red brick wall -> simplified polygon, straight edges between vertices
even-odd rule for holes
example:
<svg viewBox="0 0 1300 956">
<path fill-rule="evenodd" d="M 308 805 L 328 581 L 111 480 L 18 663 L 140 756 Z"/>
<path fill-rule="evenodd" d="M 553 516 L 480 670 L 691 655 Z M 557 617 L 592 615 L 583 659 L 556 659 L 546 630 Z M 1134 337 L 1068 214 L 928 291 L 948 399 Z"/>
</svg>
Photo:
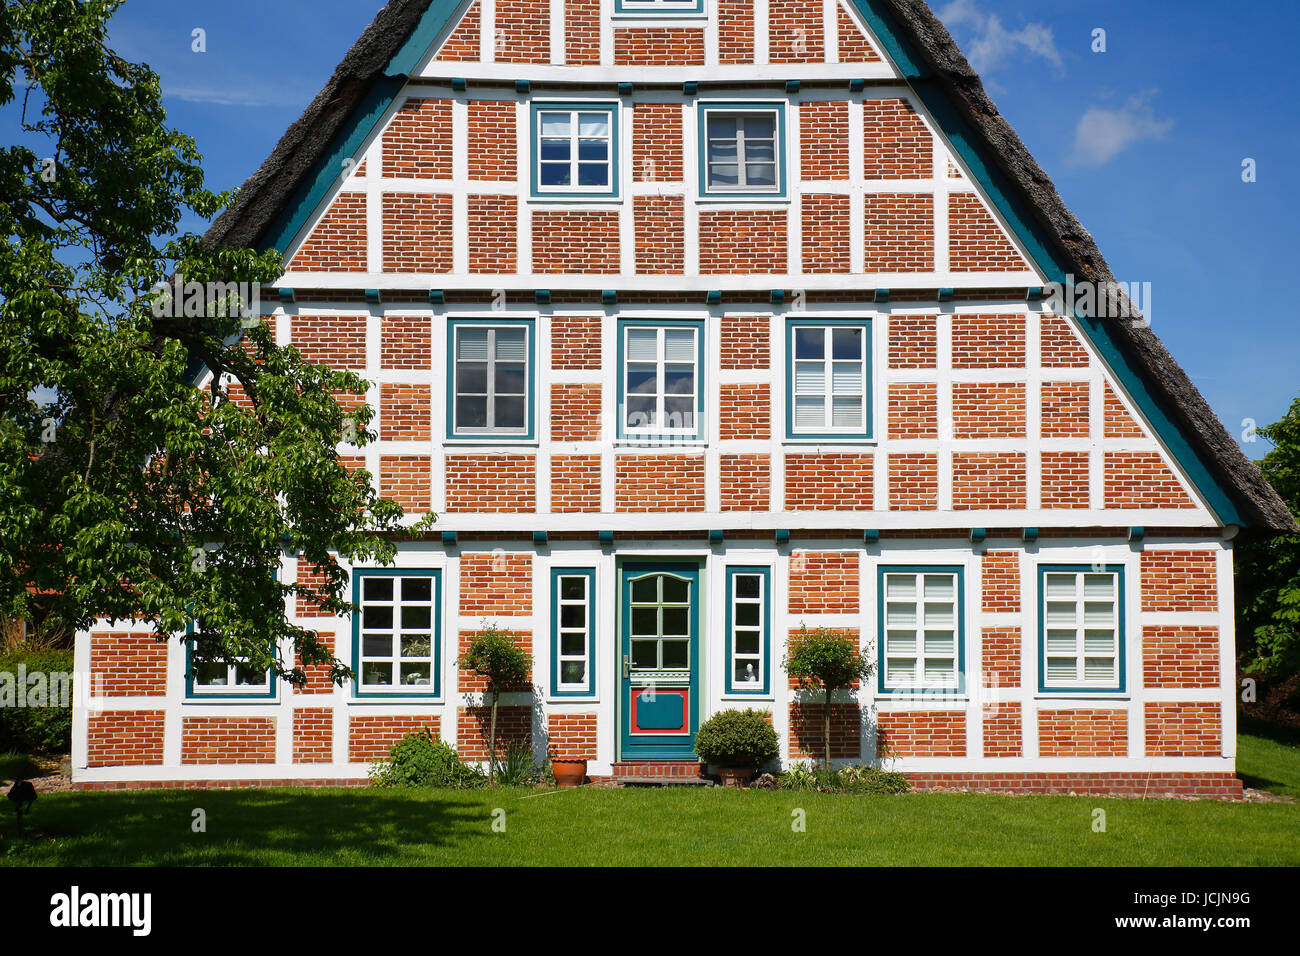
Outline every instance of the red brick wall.
<svg viewBox="0 0 1300 956">
<path fill-rule="evenodd" d="M 1191 508 L 1196 506 L 1158 452 L 1105 452 L 1104 457 L 1105 506 L 1109 508 L 1127 509 L 1134 508 Z"/>
<path fill-rule="evenodd" d="M 1041 438 L 1088 438 L 1090 433 L 1089 402 L 1090 387 L 1088 382 L 1042 382 L 1041 387 Z"/>
<path fill-rule="evenodd" d="M 1146 702 L 1145 707 L 1145 732 L 1146 754 L 1150 757 L 1219 757 L 1222 751 L 1221 709 L 1217 702 L 1184 703 Z"/>
<path fill-rule="evenodd" d="M 448 455 L 446 461 L 446 507 L 449 512 L 496 513 L 530 512 L 536 510 L 536 461 L 533 455 Z"/>
<path fill-rule="evenodd" d="M 431 478 L 430 461 L 428 456 L 382 456 L 380 460 L 380 492 L 382 496 L 395 501 L 408 512 L 427 512 L 431 505 Z"/>
<path fill-rule="evenodd" d="M 548 721 L 549 753 L 553 759 L 582 760 L 595 760 L 597 755 L 597 737 L 598 717 L 597 713 L 551 713 Z"/>
<path fill-rule="evenodd" d="M 704 64 L 704 30 L 696 28 L 622 28 L 614 30 L 614 62 L 616 66 L 681 66 L 692 65 L 699 66 Z"/>
<path fill-rule="evenodd" d="M 1104 386 L 1104 433 L 1106 438 L 1140 438 L 1145 437 L 1143 429 L 1128 412 L 1111 386 L 1107 382 Z"/>
<path fill-rule="evenodd" d="M 859 609 L 859 593 L 860 581 L 858 553 L 853 551 L 841 552 L 800 551 L 791 556 L 789 573 L 788 610 L 792 613 L 856 613 Z"/>
<path fill-rule="evenodd" d="M 599 441 L 601 436 L 601 401 L 602 389 L 599 384 L 572 384 L 562 383 L 551 385 L 551 439 L 558 442 Z"/>
<path fill-rule="evenodd" d="M 551 511 L 557 513 L 599 512 L 601 508 L 601 459 L 599 455 L 556 455 L 552 457 L 551 476 Z"/>
<path fill-rule="evenodd" d="M 551 362 L 553 369 L 595 370 L 601 368 L 601 318 L 597 316 L 554 316 L 551 325 L 552 337 Z"/>
<path fill-rule="evenodd" d="M 1127 755 L 1127 712 L 1117 709 L 1066 709 L 1062 710 L 1041 710 L 1038 716 L 1040 757 L 1123 757 Z"/>
<path fill-rule="evenodd" d="M 864 104 L 864 176 L 868 179 L 929 179 L 934 169 L 933 137 L 909 102 L 902 99 L 867 100 Z"/>
<path fill-rule="evenodd" d="M 1019 702 L 1002 701 L 985 704 L 983 710 L 984 757 L 989 758 L 1022 756 L 1022 721 L 1021 706 Z"/>
<path fill-rule="evenodd" d="M 467 104 L 467 167 L 468 179 L 476 181 L 516 181 L 519 171 L 516 130 L 516 104 L 509 101 L 473 100 Z"/>
<path fill-rule="evenodd" d="M 368 715 L 353 713 L 349 715 L 349 738 L 348 761 L 355 763 L 387 759 L 391 745 L 397 742 L 408 733 L 421 731 L 427 727 L 436 739 L 440 733 L 440 717 L 435 714 L 409 715 Z"/>
<path fill-rule="evenodd" d="M 488 759 L 490 715 L 491 707 L 457 708 L 458 751 L 463 760 L 484 761 Z M 526 705 L 500 705 L 498 709 L 496 751 L 498 759 L 505 754 L 511 742 L 531 743 L 531 708 Z"/>
<path fill-rule="evenodd" d="M 1027 436 L 1027 420 L 1025 387 L 1024 383 L 967 383 L 957 382 L 952 385 L 952 409 L 954 437 L 960 439 L 983 438 L 1022 438 Z"/>
<path fill-rule="evenodd" d="M 409 369 L 428 370 L 432 361 L 431 323 L 428 317 L 419 316 L 385 315 L 382 320 L 381 345 L 381 368 L 386 370 Z M 364 350 L 364 326 L 358 326 L 362 334 L 360 346 Z"/>
<path fill-rule="evenodd" d="M 815 274 L 846 273 L 851 272 L 850 235 L 850 198 L 845 195 L 804 194 L 801 199 L 802 260 L 804 272 Z"/>
<path fill-rule="evenodd" d="M 337 686 L 330 680 L 330 666 L 326 664 L 303 664 L 300 658 L 295 654 L 295 664 L 302 669 L 306 678 L 306 682 L 301 688 L 294 688 L 293 693 L 310 695 L 319 694 L 332 694 Z M 335 634 L 331 632 L 317 632 L 318 641 L 330 652 L 334 654 L 336 646 Z"/>
<path fill-rule="evenodd" d="M 639 274 L 681 274 L 684 270 L 685 242 L 685 221 L 684 202 L 681 196 L 637 196 L 633 198 L 636 253 L 635 271 Z"/>
<path fill-rule="evenodd" d="M 456 684 L 458 692 L 480 694 L 489 691 L 488 679 L 477 672 L 456 666 Z M 510 628 L 507 635 L 514 645 L 532 656 L 533 640 L 532 630 Z M 458 636 L 457 660 L 463 658 L 468 653 L 471 643 L 483 633 L 473 630 L 460 630 Z M 523 683 L 502 686 L 502 692 L 531 692 L 532 669 L 530 668 Z"/>
<path fill-rule="evenodd" d="M 724 440 L 733 439 L 752 440 L 769 439 L 771 431 L 771 413 L 770 386 L 766 384 L 722 384 L 720 394 L 719 437 Z"/>
<path fill-rule="evenodd" d="M 1010 612 L 1015 614 L 1021 610 L 1020 591 L 1019 551 L 990 551 L 985 552 L 982 558 L 982 611 L 990 613 Z"/>
<path fill-rule="evenodd" d="M 445 61 L 478 61 L 480 57 L 480 6 L 478 2 L 473 2 L 439 51 L 437 59 Z"/>
<path fill-rule="evenodd" d="M 870 511 L 873 506 L 874 480 L 873 455 L 869 454 L 790 454 L 785 457 L 785 510 L 840 511 Z"/>
<path fill-rule="evenodd" d="M 702 210 L 699 215 L 699 269 L 702 274 L 773 274 L 788 272 L 787 216 L 783 211 L 723 210 Z"/>
<path fill-rule="evenodd" d="M 1218 607 L 1215 553 L 1210 551 L 1147 550 L 1141 554 L 1141 590 L 1143 611 L 1217 611 Z"/>
<path fill-rule="evenodd" d="M 894 511 L 932 511 L 938 509 L 938 456 L 932 453 L 889 454 L 889 508 Z"/>
<path fill-rule="evenodd" d="M 460 610 L 463 615 L 527 615 L 532 613 L 532 563 L 531 554 L 498 553 L 462 553 L 460 568 Z"/>
<path fill-rule="evenodd" d="M 1219 654 L 1219 629 L 1212 626 L 1148 626 L 1143 628 L 1142 637 L 1144 685 L 1148 688 L 1210 688 L 1218 686 L 1220 679 Z"/>
<path fill-rule="evenodd" d="M 769 0 L 769 58 L 771 63 L 820 63 L 825 61 L 825 45 L 822 7 L 816 3 L 809 3 L 802 0 Z"/>
<path fill-rule="evenodd" d="M 578 212 L 572 211 L 539 211 L 534 212 L 532 222 L 533 266 L 535 273 L 571 273 L 617 274 L 620 270 L 619 213 L 615 211 Z"/>
<path fill-rule="evenodd" d="M 704 457 L 695 455 L 619 455 L 616 459 L 616 511 L 624 513 L 675 511 L 701 512 L 705 508 Z"/>
<path fill-rule="evenodd" d="M 584 65 L 598 65 L 600 49 L 600 0 L 565 0 L 565 22 L 566 64 L 575 66 Z"/>
<path fill-rule="evenodd" d="M 160 696 L 166 694 L 166 680 L 168 643 L 159 641 L 149 632 L 130 633 L 114 632 L 105 634 L 93 634 L 90 639 L 90 672 L 100 695 L 107 697 L 140 696 Z"/>
<path fill-rule="evenodd" d="M 756 454 L 724 455 L 720 455 L 720 478 L 721 510 L 725 512 L 738 511 L 770 511 L 770 456 Z"/>
<path fill-rule="evenodd" d="M 803 103 L 799 106 L 802 178 L 806 180 L 847 180 L 849 176 L 848 133 L 848 103 L 844 101 Z"/>
<path fill-rule="evenodd" d="M 1045 367 L 1087 368 L 1090 363 L 1087 351 L 1063 318 L 1055 316 L 1045 315 L 1040 320 L 1040 362 Z"/>
<path fill-rule="evenodd" d="M 891 440 L 906 439 L 934 439 L 938 437 L 937 386 L 933 383 L 890 383 L 888 390 L 889 404 L 888 435 Z"/>
<path fill-rule="evenodd" d="M 186 765 L 204 765 L 246 763 L 264 764 L 275 762 L 276 721 L 274 717 L 183 717 L 182 722 L 181 764 Z"/>
<path fill-rule="evenodd" d="M 426 98 L 408 98 L 396 114 L 383 135 L 383 176 L 389 178 L 451 179 L 452 175 L 452 104 L 450 100 Z"/>
<path fill-rule="evenodd" d="M 90 713 L 88 717 L 88 767 L 163 764 L 165 710 L 131 710 Z"/>
<path fill-rule="evenodd" d="M 982 649 L 981 654 L 984 687 L 1019 687 L 1021 678 L 1022 634 L 1018 627 L 986 627 L 981 630 Z"/>
<path fill-rule="evenodd" d="M 415 441 L 430 441 L 430 389 L 427 385 L 385 384 L 381 386 L 379 433 L 380 440 Z"/>
<path fill-rule="evenodd" d="M 633 111 L 633 174 L 636 182 L 681 182 L 683 178 L 682 155 L 682 107 L 678 104 L 637 103 Z"/>
<path fill-rule="evenodd" d="M 1023 317 L 1010 315 L 965 314 L 952 316 L 952 351 L 953 367 L 958 369 L 977 368 L 1024 368 L 1026 360 L 1026 344 L 1025 321 Z"/>
<path fill-rule="evenodd" d="M 548 63 L 550 59 L 550 4 L 545 0 L 496 0 L 496 20 L 495 57 L 498 62 L 521 63 Z"/>
<path fill-rule="evenodd" d="M 293 713 L 293 763 L 299 764 L 333 763 L 333 708 L 296 708 Z"/>
<path fill-rule="evenodd" d="M 365 317 L 360 315 L 348 316 L 335 316 L 300 315 L 292 317 L 291 340 L 307 363 L 328 365 L 334 368 L 360 370 L 366 367 L 365 338 Z"/>
<path fill-rule="evenodd" d="M 288 271 L 335 272 L 367 272 L 366 194 L 361 192 L 346 192 L 339 195 L 321 218 L 288 265 Z"/>
<path fill-rule="evenodd" d="M 963 711 L 896 711 L 879 713 L 877 734 L 880 752 L 895 756 L 914 757 L 966 757 L 966 719 Z"/>
<path fill-rule="evenodd" d="M 1089 452 L 1055 452 L 1043 451 L 1041 455 L 1041 482 L 1040 503 L 1042 508 L 1085 509 L 1090 506 Z"/>
<path fill-rule="evenodd" d="M 1013 271 L 1028 269 L 1027 265 L 1004 235 L 977 195 L 971 194 L 950 194 L 949 199 L 949 220 L 950 240 L 949 263 L 952 272 Z"/>
<path fill-rule="evenodd" d="M 842 5 L 837 5 L 839 60 L 844 63 L 859 62 L 879 62 L 880 58 L 863 32 Z"/>
<path fill-rule="evenodd" d="M 767 322 L 756 317 L 727 315 L 722 318 L 720 342 L 723 370 L 736 370 L 766 369 L 770 363 L 770 342 Z"/>
<path fill-rule="evenodd" d="M 382 198 L 384 238 L 383 267 L 385 272 L 404 273 L 439 273 L 452 271 L 452 198 L 448 195 L 428 195 L 385 193 Z"/>
<path fill-rule="evenodd" d="M 915 315 L 893 315 L 888 318 L 889 342 L 889 369 L 916 369 L 937 368 L 937 341 L 936 320 L 935 316 Z"/>
<path fill-rule="evenodd" d="M 719 64 L 747 64 L 755 61 L 754 44 L 753 4 L 747 0 L 717 0 L 718 42 Z"/>
<path fill-rule="evenodd" d="M 890 194 L 874 194 L 865 196 L 865 271 L 870 272 L 913 272 L 930 271 L 935 268 L 934 239 L 933 196 L 894 193 Z"/>
<path fill-rule="evenodd" d="M 319 591 L 326 584 L 326 576 L 322 569 L 310 564 L 304 559 L 299 559 L 296 577 L 296 583 Z M 298 595 L 296 599 L 296 612 L 299 616 L 308 617 L 334 617 L 332 613 L 323 612 L 318 604 L 308 596 Z"/>
<path fill-rule="evenodd" d="M 790 756 L 795 759 L 821 759 L 824 754 L 824 724 L 825 704 L 820 702 L 797 702 L 790 705 L 790 736 L 789 740 Z M 859 706 L 855 703 L 834 702 L 831 711 L 831 759 L 855 759 L 861 756 L 861 722 Z"/>
<path fill-rule="evenodd" d="M 467 232 L 468 258 L 469 272 L 479 274 L 496 274 L 515 273 L 518 268 L 517 246 L 518 228 L 517 198 L 505 196 L 467 196 L 468 228 Z"/>
<path fill-rule="evenodd" d="M 1024 453 L 953 453 L 953 476 L 952 505 L 954 510 L 1008 509 L 1024 509 L 1026 505 L 1026 461 Z"/>
</svg>

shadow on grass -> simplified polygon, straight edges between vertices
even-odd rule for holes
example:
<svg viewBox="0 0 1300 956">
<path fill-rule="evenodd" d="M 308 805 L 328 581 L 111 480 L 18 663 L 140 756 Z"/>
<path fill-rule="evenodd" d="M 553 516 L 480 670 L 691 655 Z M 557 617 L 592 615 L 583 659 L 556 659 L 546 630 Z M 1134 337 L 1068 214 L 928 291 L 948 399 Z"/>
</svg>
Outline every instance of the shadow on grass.
<svg viewBox="0 0 1300 956">
<path fill-rule="evenodd" d="M 116 793 L 70 793 L 45 796 L 27 819 L 27 838 L 19 838 L 12 813 L 0 816 L 0 854 L 12 863 L 102 866 L 128 863 L 229 866 L 358 864 L 389 861 L 410 863 L 489 832 L 480 804 L 459 802 L 445 793 L 340 789 L 311 791 L 266 789 L 239 791 L 151 791 Z M 195 832 L 195 822 L 202 817 L 205 829 Z"/>
<path fill-rule="evenodd" d="M 1238 732 L 1266 739 L 1284 745 L 1294 747 L 1300 747 L 1300 729 L 1266 722 L 1244 715 L 1239 715 Z"/>
</svg>

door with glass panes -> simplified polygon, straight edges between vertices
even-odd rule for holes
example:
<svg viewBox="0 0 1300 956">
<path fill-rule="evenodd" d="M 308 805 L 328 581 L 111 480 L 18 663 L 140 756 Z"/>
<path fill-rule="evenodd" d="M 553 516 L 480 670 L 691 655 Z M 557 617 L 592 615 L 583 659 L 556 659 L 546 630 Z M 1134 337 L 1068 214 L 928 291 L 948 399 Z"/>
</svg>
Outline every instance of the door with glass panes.
<svg viewBox="0 0 1300 956">
<path fill-rule="evenodd" d="M 699 668 L 700 566 L 681 562 L 639 562 L 624 564 L 620 570 L 620 755 L 623 760 L 654 759 L 692 759 L 699 712 Z"/>
</svg>

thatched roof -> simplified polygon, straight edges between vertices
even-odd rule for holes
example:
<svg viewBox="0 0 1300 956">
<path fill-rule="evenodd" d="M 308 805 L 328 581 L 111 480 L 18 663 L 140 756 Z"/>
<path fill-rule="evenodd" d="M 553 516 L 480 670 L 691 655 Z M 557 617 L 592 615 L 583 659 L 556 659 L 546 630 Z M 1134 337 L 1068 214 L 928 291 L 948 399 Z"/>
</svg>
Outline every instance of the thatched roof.
<svg viewBox="0 0 1300 956">
<path fill-rule="evenodd" d="M 210 242 L 244 246 L 258 245 L 290 206 L 321 162 L 328 158 L 345 122 L 378 84 L 394 79 L 384 73 L 395 54 L 404 46 L 434 0 L 391 0 L 357 41 L 323 89 L 207 233 Z M 923 0 L 872 0 L 873 6 L 884 11 L 924 64 L 921 74 L 941 92 L 955 114 L 979 141 L 981 155 L 1004 177 L 1073 276 L 1099 283 L 1114 283 L 1114 276 L 1091 235 L 1068 209 L 1052 183 L 986 93 L 981 81 L 943 25 Z M 1229 494 L 1254 530 L 1279 532 L 1300 532 L 1289 509 L 1241 450 L 1184 371 L 1145 323 L 1113 321 L 1109 332 L 1149 392 L 1186 439 L 1201 463 Z"/>
</svg>

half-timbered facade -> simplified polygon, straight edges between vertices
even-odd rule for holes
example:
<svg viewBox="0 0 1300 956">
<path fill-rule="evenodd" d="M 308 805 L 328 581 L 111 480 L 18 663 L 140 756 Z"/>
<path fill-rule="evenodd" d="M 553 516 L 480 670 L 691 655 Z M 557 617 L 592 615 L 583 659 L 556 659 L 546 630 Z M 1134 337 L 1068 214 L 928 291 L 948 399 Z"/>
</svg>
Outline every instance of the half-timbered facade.
<svg viewBox="0 0 1300 956">
<path fill-rule="evenodd" d="M 532 688 L 505 695 L 504 731 L 542 754 L 587 758 L 592 776 L 698 774 L 691 738 L 701 719 L 728 706 L 770 710 L 786 763 L 819 754 L 822 699 L 797 691 L 780 665 L 803 628 L 833 628 L 853 637 L 877 666 L 873 678 L 833 702 L 834 758 L 887 764 L 921 785 L 1236 794 L 1232 538 L 1241 527 L 1280 528 L 1290 519 L 1144 325 L 1064 308 L 1057 284 L 1110 281 L 1106 265 L 992 105 L 925 4 L 900 0 L 393 0 L 213 234 L 216 239 L 284 251 L 286 272 L 263 310 L 281 342 L 369 379 L 379 441 L 346 453 L 413 516 L 437 512 L 436 533 L 401 546 L 395 567 L 349 567 L 355 616 L 326 618 L 306 600 L 291 612 L 327 637 L 357 678 L 338 688 L 317 675 L 299 692 L 234 668 L 189 668 L 183 641 L 163 645 L 123 624 L 79 635 L 78 668 L 100 675 L 98 697 L 76 713 L 73 763 L 77 782 L 357 780 L 402 732 L 428 725 L 470 759 L 485 759 L 481 684 L 453 661 L 484 622 L 511 630 L 533 655 Z M 314 570 L 286 556 L 283 579 L 309 581 Z"/>
</svg>

